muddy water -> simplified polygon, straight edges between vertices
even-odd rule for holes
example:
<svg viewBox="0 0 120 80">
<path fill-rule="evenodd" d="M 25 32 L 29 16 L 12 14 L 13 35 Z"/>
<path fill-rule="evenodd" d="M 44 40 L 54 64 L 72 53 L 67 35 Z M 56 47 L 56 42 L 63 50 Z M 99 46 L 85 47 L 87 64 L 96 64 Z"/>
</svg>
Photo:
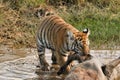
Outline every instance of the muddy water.
<svg viewBox="0 0 120 80">
<path fill-rule="evenodd" d="M 64 77 L 62 76 L 58 76 L 56 75 L 56 71 L 52 70 L 53 71 L 44 72 L 39 70 L 36 66 L 37 64 L 38 66 L 38 60 L 37 53 L 36 49 L 18 49 L 0 48 L 0 80 L 64 80 Z M 120 50 L 110 50 L 112 51 L 104 50 L 91 50 L 91 52 L 94 56 L 98 57 L 101 61 L 102 62 L 108 63 L 109 61 L 114 59 L 118 57 L 119 55 L 120 57 Z M 51 54 L 47 54 L 51 52 L 48 50 L 46 50 L 46 58 L 49 63 L 51 63 Z M 120 66 L 119 69 L 115 71 L 119 73 L 120 73 Z"/>
</svg>

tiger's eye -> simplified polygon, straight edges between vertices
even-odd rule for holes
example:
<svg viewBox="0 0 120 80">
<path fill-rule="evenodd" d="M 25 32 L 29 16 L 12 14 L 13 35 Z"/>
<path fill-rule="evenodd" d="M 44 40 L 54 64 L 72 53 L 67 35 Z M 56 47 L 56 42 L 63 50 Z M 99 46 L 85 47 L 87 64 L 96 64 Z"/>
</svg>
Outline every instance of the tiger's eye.
<svg viewBox="0 0 120 80">
<path fill-rule="evenodd" d="M 74 37 L 71 37 L 70 40 L 74 40 Z"/>
</svg>

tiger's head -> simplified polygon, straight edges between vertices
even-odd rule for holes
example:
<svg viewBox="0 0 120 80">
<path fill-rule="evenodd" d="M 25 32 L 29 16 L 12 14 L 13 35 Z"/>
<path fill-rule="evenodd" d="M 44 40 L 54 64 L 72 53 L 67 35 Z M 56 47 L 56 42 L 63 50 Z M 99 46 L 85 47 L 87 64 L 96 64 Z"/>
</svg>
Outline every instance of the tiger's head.
<svg viewBox="0 0 120 80">
<path fill-rule="evenodd" d="M 81 32 L 79 32 L 75 33 L 75 44 L 74 48 L 75 52 L 80 53 L 82 53 L 84 55 L 89 54 L 90 49 L 89 48 L 89 37 L 88 39 L 90 32 L 91 31 L 87 28 L 85 29 Z"/>
</svg>

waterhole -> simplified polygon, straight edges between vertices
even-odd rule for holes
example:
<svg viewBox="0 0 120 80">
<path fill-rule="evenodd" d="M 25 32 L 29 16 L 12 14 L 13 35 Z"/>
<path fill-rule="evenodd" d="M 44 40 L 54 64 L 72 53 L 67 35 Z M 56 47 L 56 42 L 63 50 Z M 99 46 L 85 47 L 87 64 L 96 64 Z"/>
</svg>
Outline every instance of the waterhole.
<svg viewBox="0 0 120 80">
<path fill-rule="evenodd" d="M 5 48 L 1 48 L 0 51 L 0 80 L 64 80 L 65 76 L 59 76 L 55 73 L 58 72 L 54 70 L 48 71 L 44 71 L 38 70 L 40 69 L 36 67 L 38 64 L 38 58 L 36 49 L 15 49 Z M 100 62 L 107 63 L 112 60 L 118 57 L 119 55 L 120 57 L 120 50 L 91 50 L 90 53 L 97 57 L 102 61 Z M 46 50 L 46 58 L 49 63 L 50 65 L 51 63 L 51 52 L 48 50 Z M 116 71 L 120 74 L 120 67 L 118 67 Z"/>
</svg>

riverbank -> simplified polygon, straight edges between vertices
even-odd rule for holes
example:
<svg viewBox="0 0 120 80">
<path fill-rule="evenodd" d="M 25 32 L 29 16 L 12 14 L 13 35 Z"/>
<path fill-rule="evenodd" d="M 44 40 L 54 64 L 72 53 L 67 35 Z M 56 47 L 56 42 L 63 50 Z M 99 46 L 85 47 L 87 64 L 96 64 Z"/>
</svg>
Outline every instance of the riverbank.
<svg viewBox="0 0 120 80">
<path fill-rule="evenodd" d="M 56 71 L 51 71 L 47 72 L 39 71 L 39 69 L 35 66 L 39 64 L 38 63 L 37 50 L 33 48 L 29 49 L 31 48 L 22 49 L 18 49 L 0 48 L 0 79 L 3 80 L 10 80 L 12 79 L 17 80 L 15 79 L 20 80 L 54 80 L 52 79 L 57 80 L 64 80 L 62 79 L 65 77 L 57 76 Z M 105 64 L 114 59 L 118 58 L 119 55 L 120 57 L 120 50 L 91 50 L 90 52 L 93 56 L 98 58 L 101 62 Z M 49 63 L 50 65 L 51 63 L 51 53 L 48 49 L 46 52 L 46 58 Z M 112 75 L 114 77 L 115 77 L 117 76 L 113 74 L 116 73 L 120 74 L 120 65 L 115 69 L 114 70 L 114 71 Z M 40 72 L 36 74 L 36 71 Z"/>
</svg>

